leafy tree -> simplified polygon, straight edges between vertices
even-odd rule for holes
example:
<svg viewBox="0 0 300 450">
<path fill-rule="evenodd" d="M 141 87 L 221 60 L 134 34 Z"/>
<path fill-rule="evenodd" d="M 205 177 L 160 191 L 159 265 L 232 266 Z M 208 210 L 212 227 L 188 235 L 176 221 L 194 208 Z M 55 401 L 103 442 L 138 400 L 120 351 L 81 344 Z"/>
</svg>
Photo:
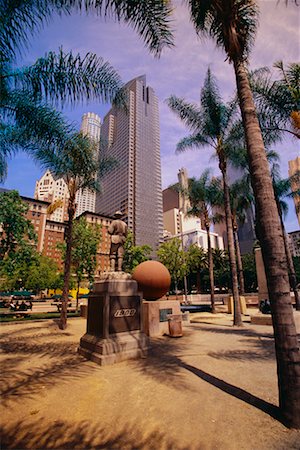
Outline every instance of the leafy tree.
<svg viewBox="0 0 300 450">
<path fill-rule="evenodd" d="M 0 260 L 15 253 L 18 247 L 23 244 L 25 240 L 35 241 L 36 237 L 33 226 L 30 220 L 26 218 L 26 214 L 29 208 L 27 204 L 23 202 L 17 191 L 1 192 L 0 195 L 0 239 L 1 244 L 0 249 Z"/>
<path fill-rule="evenodd" d="M 273 321 L 277 365 L 280 409 L 287 424 L 296 428 L 300 428 L 300 379 L 299 375 L 300 359 L 300 354 L 291 302 L 286 258 L 281 228 L 274 196 L 273 188 L 261 131 L 256 113 L 252 92 L 250 86 L 247 69 L 247 63 L 251 48 L 254 41 L 258 19 L 258 9 L 257 2 L 250 0 L 213 0 L 207 1 L 189 0 L 188 4 L 191 18 L 197 33 L 210 37 L 225 51 L 228 61 L 234 66 L 239 101 L 246 138 L 251 180 L 259 223 L 260 239 L 265 267 Z"/>
<path fill-rule="evenodd" d="M 234 112 L 236 108 L 234 103 L 226 105 L 222 101 L 215 79 L 211 73 L 210 69 L 208 69 L 200 99 L 200 109 L 195 105 L 187 103 L 185 100 L 172 95 L 167 101 L 169 106 L 182 120 L 193 133 L 187 137 L 182 139 L 177 145 L 177 151 L 184 151 L 189 148 L 194 147 L 199 148 L 206 147 L 211 147 L 217 156 L 222 177 L 224 194 L 224 203 L 226 219 L 226 224 L 231 273 L 232 277 L 232 286 L 234 302 L 234 325 L 238 326 L 242 326 L 242 322 L 239 299 L 237 271 L 232 223 L 231 216 L 230 200 L 227 171 L 228 150 L 233 144 L 236 131 L 236 124 L 234 120 Z M 189 2 L 192 7 L 198 8 L 198 2 Z"/>
<path fill-rule="evenodd" d="M 2 280 L 1 284 L 3 289 L 8 290 L 15 289 L 15 290 L 27 288 L 26 287 L 30 269 L 31 266 L 38 264 L 39 258 L 39 254 L 36 250 L 34 246 L 27 241 L 23 240 L 25 241 L 19 243 L 14 252 L 12 252 L 5 256 L 0 262 L 0 276 Z"/>
<path fill-rule="evenodd" d="M 212 254 L 213 252 L 213 258 L 215 270 L 215 275 L 216 285 L 221 289 L 232 289 L 231 279 L 230 272 L 230 267 L 228 253 L 226 250 L 217 249 L 213 249 Z"/>
<path fill-rule="evenodd" d="M 99 1 L 89 0 L 84 2 L 77 0 L 65 2 L 58 0 L 21 0 L 15 1 L 3 0 L 1 4 L 0 17 L 0 107 L 2 119 L 0 123 L 0 179 L 5 179 L 7 168 L 7 157 L 21 148 L 33 152 L 42 147 L 60 147 L 74 130 L 64 121 L 62 116 L 46 103 L 53 102 L 63 104 L 67 102 L 75 103 L 79 101 L 96 99 L 107 102 L 113 101 L 124 103 L 124 94 L 120 78 L 110 65 L 94 54 L 89 53 L 82 57 L 71 52 L 65 53 L 61 47 L 57 53 L 50 52 L 30 67 L 15 68 L 16 59 L 30 43 L 30 38 L 36 34 L 55 14 L 68 15 L 75 11 L 90 13 L 94 11 L 96 15 L 113 18 L 131 25 L 140 35 L 149 49 L 155 53 L 160 53 L 163 47 L 172 45 L 172 34 L 169 28 L 170 5 L 162 0 L 151 0 L 146 2 L 137 0 L 103 0 Z"/>
<path fill-rule="evenodd" d="M 196 244 L 192 244 L 187 250 L 186 254 L 187 272 L 189 274 L 196 273 L 197 277 L 197 291 L 201 293 L 201 284 L 200 280 L 201 276 L 201 272 L 208 267 L 208 263 L 207 252 L 205 252 L 203 248 L 200 247 Z"/>
<path fill-rule="evenodd" d="M 244 275 L 245 287 L 245 291 L 248 292 L 257 292 L 257 288 L 258 286 L 257 282 L 256 267 L 254 254 L 250 253 L 249 253 L 242 255 L 243 271 Z"/>
<path fill-rule="evenodd" d="M 128 232 L 124 247 L 123 269 L 125 272 L 132 273 L 136 266 L 141 263 L 150 259 L 150 256 L 152 249 L 149 245 L 135 246 L 134 243 L 133 234 L 131 230 L 128 230 Z"/>
<path fill-rule="evenodd" d="M 25 289 L 32 290 L 38 292 L 45 289 L 50 288 L 57 284 L 57 280 L 59 273 L 57 265 L 54 260 L 43 255 L 38 255 L 37 259 L 33 260 L 28 268 L 27 277 L 25 284 Z"/>
<path fill-rule="evenodd" d="M 76 306 L 76 310 L 78 310 L 78 304 L 80 284 L 86 276 L 89 282 L 93 282 L 97 261 L 97 249 L 101 238 L 100 231 L 100 226 L 96 226 L 89 225 L 83 217 L 74 222 L 72 245 L 72 268 L 75 274 L 77 283 Z"/>
<path fill-rule="evenodd" d="M 169 241 L 162 243 L 159 247 L 157 253 L 158 258 L 160 262 L 166 266 L 170 273 L 171 278 L 175 286 L 176 296 L 177 298 L 177 294 L 178 282 L 183 279 L 187 272 L 187 267 L 185 255 L 182 249 L 182 244 L 180 238 L 174 238 Z"/>
</svg>

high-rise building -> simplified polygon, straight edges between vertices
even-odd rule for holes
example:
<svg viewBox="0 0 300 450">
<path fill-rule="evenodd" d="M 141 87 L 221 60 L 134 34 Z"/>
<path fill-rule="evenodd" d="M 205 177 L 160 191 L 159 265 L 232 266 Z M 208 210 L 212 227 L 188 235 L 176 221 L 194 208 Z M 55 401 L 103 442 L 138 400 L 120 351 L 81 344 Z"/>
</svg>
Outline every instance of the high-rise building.
<svg viewBox="0 0 300 450">
<path fill-rule="evenodd" d="M 38 200 L 45 201 L 56 204 L 56 208 L 53 213 L 49 215 L 49 219 L 53 221 L 59 222 L 63 222 L 68 220 L 67 206 L 69 195 L 67 186 L 63 178 L 54 177 L 48 169 L 43 176 L 38 180 L 36 182 L 35 190 L 34 194 L 34 198 Z"/>
<path fill-rule="evenodd" d="M 288 174 L 289 172 L 289 177 L 293 176 L 294 175 L 298 172 L 300 173 L 300 158 L 299 156 L 292 160 L 288 161 L 289 169 Z M 296 195 L 294 198 L 296 213 L 299 225 L 300 225 L 300 196 Z M 298 181 L 294 180 L 291 184 L 292 190 L 295 192 L 300 190 L 300 182 L 298 177 Z"/>
<path fill-rule="evenodd" d="M 134 234 L 136 245 L 148 244 L 155 251 L 163 236 L 161 177 L 159 121 L 158 100 L 152 88 L 146 85 L 146 76 L 140 76 L 127 83 L 128 95 L 128 103 L 127 110 L 113 106 L 104 118 L 101 132 L 104 140 L 107 144 L 107 155 L 116 159 L 118 163 L 117 167 L 100 180 L 102 188 L 101 194 L 97 194 L 96 211 L 102 214 L 113 215 L 115 211 L 120 210 L 124 213 L 124 219 Z"/>
<path fill-rule="evenodd" d="M 100 138 L 101 122 L 100 118 L 97 114 L 90 112 L 84 114 L 82 118 L 81 129 L 82 133 L 87 136 L 94 141 L 97 145 L 97 154 L 94 156 L 99 157 L 99 152 Z M 96 193 L 91 191 L 87 189 L 80 189 L 76 194 L 76 205 L 77 203 L 76 212 L 76 217 L 80 215 L 85 211 L 95 212 L 96 200 Z"/>
</svg>

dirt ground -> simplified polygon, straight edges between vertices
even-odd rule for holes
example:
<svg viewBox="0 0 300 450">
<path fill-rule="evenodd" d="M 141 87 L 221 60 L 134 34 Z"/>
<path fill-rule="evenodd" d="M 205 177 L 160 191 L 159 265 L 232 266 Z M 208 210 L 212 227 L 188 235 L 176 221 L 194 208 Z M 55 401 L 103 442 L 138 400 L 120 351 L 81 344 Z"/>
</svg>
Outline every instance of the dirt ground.
<svg viewBox="0 0 300 450">
<path fill-rule="evenodd" d="M 272 327 L 247 324 L 241 329 L 233 328 L 230 320 L 226 317 L 219 320 L 205 320 L 209 323 L 194 323 L 184 328 L 184 336 L 180 338 L 163 337 L 151 340 L 151 349 L 147 358 L 129 361 L 110 366 L 100 367 L 77 354 L 79 339 L 85 333 L 86 321 L 82 318 L 69 320 L 67 329 L 62 332 L 54 321 L 49 321 L 3 325 L 1 365 L 3 387 L 1 409 L 3 449 L 90 449 L 213 450 L 273 450 L 300 449 L 300 433 L 286 428 L 278 418 L 276 369 L 273 346 Z"/>
</svg>

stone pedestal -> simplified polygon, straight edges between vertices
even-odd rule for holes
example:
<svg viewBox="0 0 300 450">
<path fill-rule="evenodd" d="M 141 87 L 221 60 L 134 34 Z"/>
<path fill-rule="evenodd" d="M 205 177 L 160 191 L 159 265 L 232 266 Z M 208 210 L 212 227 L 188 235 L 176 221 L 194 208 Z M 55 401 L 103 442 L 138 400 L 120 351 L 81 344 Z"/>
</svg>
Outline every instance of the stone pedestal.
<svg viewBox="0 0 300 450">
<path fill-rule="evenodd" d="M 259 305 L 261 300 L 269 299 L 269 295 L 267 286 L 267 282 L 266 277 L 264 264 L 261 249 L 259 248 L 255 248 L 255 256 L 256 270 L 258 285 L 258 303 Z"/>
<path fill-rule="evenodd" d="M 158 300 L 156 301 L 143 301 L 143 325 L 145 333 L 150 337 L 161 336 L 165 334 L 169 334 L 169 328 L 168 315 L 181 315 L 180 302 L 176 300 Z"/>
<path fill-rule="evenodd" d="M 127 274 L 117 273 L 110 273 L 100 281 L 94 284 L 93 290 L 89 296 L 88 303 L 87 326 L 87 333 L 81 338 L 78 352 L 87 358 L 101 365 L 111 364 L 128 359 L 140 357 L 145 355 L 147 350 L 147 338 L 142 330 L 142 296 L 137 289 L 137 283 Z"/>
</svg>

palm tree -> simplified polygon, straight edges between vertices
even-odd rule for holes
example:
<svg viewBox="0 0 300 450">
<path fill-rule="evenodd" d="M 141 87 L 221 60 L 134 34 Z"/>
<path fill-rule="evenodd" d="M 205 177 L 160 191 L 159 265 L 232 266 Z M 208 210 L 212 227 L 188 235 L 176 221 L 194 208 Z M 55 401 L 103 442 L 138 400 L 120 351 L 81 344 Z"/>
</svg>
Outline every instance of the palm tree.
<svg viewBox="0 0 300 450">
<path fill-rule="evenodd" d="M 207 247 L 208 263 L 211 298 L 211 306 L 212 314 L 216 312 L 215 308 L 214 293 L 215 289 L 214 280 L 214 268 L 210 233 L 211 219 L 211 211 L 213 206 L 216 193 L 214 188 L 214 184 L 210 177 L 210 170 L 206 169 L 198 180 L 194 178 L 190 178 L 188 181 L 188 189 L 186 193 L 191 206 L 188 211 L 188 215 L 199 217 L 205 228 L 207 235 Z"/>
<path fill-rule="evenodd" d="M 232 217 L 232 222 L 236 255 L 239 284 L 239 291 L 242 296 L 245 292 L 245 286 L 243 272 L 243 267 L 241 254 L 238 233 L 239 226 L 245 222 L 248 209 L 250 208 L 253 202 L 253 196 L 246 178 L 245 177 L 236 181 L 230 185 L 230 201 Z M 217 223 L 225 220 L 225 215 L 220 211 L 214 216 L 213 221 Z M 218 208 L 222 208 L 222 202 L 219 201 Z M 221 191 L 221 182 L 219 188 Z M 219 194 L 219 199 L 222 198 Z"/>
<path fill-rule="evenodd" d="M 295 181 L 299 183 L 300 177 L 300 171 L 291 177 L 284 179 L 280 178 L 280 173 L 278 164 L 273 164 L 271 172 L 273 181 L 273 185 L 275 197 L 283 235 L 286 254 L 290 279 L 291 286 L 293 290 L 295 299 L 296 306 L 296 310 L 300 311 L 300 299 L 299 292 L 297 288 L 297 280 L 296 276 L 292 257 L 285 229 L 284 222 L 284 218 L 287 214 L 288 210 L 288 205 L 284 199 L 284 198 L 289 197 L 294 197 L 295 195 L 299 195 L 299 191 L 293 191 L 292 186 L 293 182 Z"/>
<path fill-rule="evenodd" d="M 230 202 L 227 172 L 227 156 L 228 150 L 232 144 L 233 128 L 235 131 L 235 125 L 233 119 L 235 108 L 235 104 L 225 105 L 222 101 L 215 80 L 209 68 L 201 91 L 200 108 L 195 105 L 187 103 L 184 99 L 173 96 L 167 99 L 168 105 L 183 121 L 188 126 L 192 133 L 191 135 L 181 140 L 177 145 L 177 151 L 182 151 L 192 147 L 200 148 L 209 146 L 213 148 L 218 159 L 219 163 L 219 167 L 222 174 L 224 194 L 224 202 L 226 218 L 226 224 L 228 240 L 228 245 L 234 304 L 234 325 L 238 326 L 242 326 L 239 298 L 237 271 L 231 215 Z"/>
<path fill-rule="evenodd" d="M 89 53 L 82 57 L 71 52 L 66 53 L 61 48 L 58 53 L 50 52 L 30 67 L 13 68 L 17 56 L 21 55 L 30 42 L 30 38 L 57 13 L 68 15 L 73 11 L 93 12 L 99 16 L 112 17 L 116 20 L 131 24 L 143 39 L 151 51 L 159 54 L 165 45 L 171 45 L 172 35 L 169 26 L 170 5 L 162 0 L 151 0 L 147 2 L 119 0 L 82 1 L 76 0 L 65 2 L 58 0 L 33 1 L 23 0 L 13 1 L 3 0 L 1 4 L 0 17 L 0 112 L 2 118 L 0 122 L 0 181 L 5 180 L 7 169 L 7 157 L 14 153 L 20 148 L 32 152 L 40 147 L 61 147 L 74 131 L 63 119 L 62 115 L 47 104 L 51 102 L 57 106 L 69 102 L 73 104 L 80 101 L 96 99 L 100 101 L 124 103 L 126 98 L 120 78 L 110 65 L 94 54 Z"/>
<path fill-rule="evenodd" d="M 280 407 L 285 421 L 291 426 L 300 428 L 300 354 L 291 302 L 286 258 L 282 233 L 271 178 L 260 128 L 256 113 L 252 92 L 250 87 L 246 63 L 254 40 L 257 27 L 258 9 L 257 3 L 253 0 L 211 0 L 207 1 L 189 0 L 188 4 L 192 21 L 198 34 L 211 37 L 225 51 L 228 61 L 233 64 L 236 80 L 239 101 L 246 138 L 251 180 L 259 220 L 260 238 L 265 267 L 273 320 L 277 364 Z"/>
<path fill-rule="evenodd" d="M 40 148 L 34 151 L 33 156 L 40 165 L 45 169 L 51 171 L 53 175 L 59 178 L 63 178 L 67 186 L 69 195 L 68 204 L 68 223 L 65 234 L 66 246 L 64 264 L 64 283 L 62 297 L 62 305 L 60 323 L 60 328 L 65 330 L 67 323 L 67 305 L 69 288 L 71 264 L 73 220 L 75 216 L 76 208 L 75 200 L 77 191 L 81 189 L 88 189 L 92 191 L 98 191 L 100 187 L 96 177 L 100 177 L 116 163 L 112 160 L 104 159 L 99 162 L 95 150 L 96 143 L 81 133 L 74 133 L 70 139 L 66 141 L 63 147 L 57 150 Z"/>
<path fill-rule="evenodd" d="M 299 139 L 300 139 L 300 113 L 299 109 L 300 99 L 300 63 L 294 63 L 290 64 L 285 68 L 282 61 L 274 62 L 274 67 L 278 69 L 280 76 L 279 80 L 272 81 L 271 73 L 268 68 L 263 68 L 255 71 L 251 78 L 251 86 L 257 106 L 263 118 L 262 125 L 263 129 L 269 133 L 275 134 L 280 138 L 283 134 L 288 133 Z"/>
</svg>

